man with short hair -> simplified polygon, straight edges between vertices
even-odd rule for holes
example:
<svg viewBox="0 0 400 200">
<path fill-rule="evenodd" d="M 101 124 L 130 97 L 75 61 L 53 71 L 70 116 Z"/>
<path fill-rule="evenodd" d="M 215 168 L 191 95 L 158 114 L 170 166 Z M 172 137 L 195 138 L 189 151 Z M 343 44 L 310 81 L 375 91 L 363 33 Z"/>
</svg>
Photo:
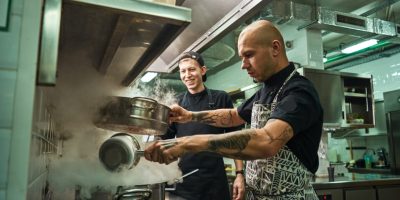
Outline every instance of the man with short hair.
<svg viewBox="0 0 400 200">
<path fill-rule="evenodd" d="M 223 160 L 222 156 L 215 153 L 207 152 L 200 152 L 198 153 L 188 153 L 181 158 L 178 164 L 183 174 L 189 173 L 197 169 L 198 171 L 184 178 L 182 183 L 176 184 L 176 190 L 170 192 L 170 199 L 201 200 L 230 200 L 229 187 Z M 190 51 L 184 53 L 179 59 L 179 71 L 181 80 L 185 85 L 188 90 L 179 96 L 179 105 L 188 110 L 195 111 L 209 110 L 225 108 L 234 108 L 229 95 L 225 91 L 213 90 L 205 87 L 204 83 L 207 79 L 206 70 L 202 56 L 196 52 Z M 201 133 L 220 134 L 241 129 L 240 127 L 230 128 L 220 128 L 210 125 L 195 122 L 184 124 L 173 123 L 167 133 L 161 138 L 168 139 L 178 137 L 190 136 Z M 234 199 L 239 200 L 244 197 L 244 174 L 237 173 L 233 187 L 233 191 Z M 240 172 L 243 170 L 243 164 L 241 160 L 235 160 L 236 169 Z"/>
</svg>

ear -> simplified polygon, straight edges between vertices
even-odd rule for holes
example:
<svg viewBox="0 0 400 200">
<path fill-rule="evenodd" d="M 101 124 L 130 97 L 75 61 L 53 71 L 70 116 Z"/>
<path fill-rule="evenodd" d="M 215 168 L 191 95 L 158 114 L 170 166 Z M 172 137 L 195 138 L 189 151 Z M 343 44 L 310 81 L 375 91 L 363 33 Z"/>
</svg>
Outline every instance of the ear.
<svg viewBox="0 0 400 200">
<path fill-rule="evenodd" d="M 206 74 L 207 68 L 206 66 L 202 66 L 201 69 L 201 73 L 202 75 Z"/>
<path fill-rule="evenodd" d="M 273 40 L 272 43 L 272 47 L 273 51 L 272 52 L 273 56 L 276 56 L 280 54 L 282 50 L 282 44 L 278 41 L 280 40 Z"/>
</svg>

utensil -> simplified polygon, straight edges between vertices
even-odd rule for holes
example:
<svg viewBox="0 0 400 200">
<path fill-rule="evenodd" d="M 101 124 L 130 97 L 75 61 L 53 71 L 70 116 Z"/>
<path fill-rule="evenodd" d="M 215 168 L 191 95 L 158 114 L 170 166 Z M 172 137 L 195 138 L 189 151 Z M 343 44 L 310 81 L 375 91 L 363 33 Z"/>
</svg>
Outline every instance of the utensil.
<svg viewBox="0 0 400 200">
<path fill-rule="evenodd" d="M 124 169 L 130 169 L 137 165 L 140 159 L 140 157 L 144 156 L 144 151 L 140 150 L 140 146 L 137 140 L 131 135 L 124 133 L 117 133 L 104 142 L 101 146 L 99 150 L 99 156 L 100 160 L 103 164 L 107 170 L 118 172 Z"/>
<path fill-rule="evenodd" d="M 113 198 L 114 200 L 133 199 L 147 200 L 148 199 L 152 196 L 152 189 L 147 185 L 143 186 L 136 186 L 133 188 L 125 189 L 121 186 L 118 187 L 116 193 Z"/>
<path fill-rule="evenodd" d="M 170 184 L 170 187 L 165 187 L 165 190 L 168 191 L 175 191 L 176 189 L 176 184 L 182 182 L 184 178 L 200 170 L 198 169 L 196 169 L 192 171 L 188 173 L 187 173 L 180 177 L 174 179 L 172 183 L 168 183 L 169 186 Z"/>
<path fill-rule="evenodd" d="M 104 129 L 128 133 L 144 135 L 161 135 L 165 134 L 169 126 L 169 118 L 170 108 L 150 98 L 142 97 L 136 97 L 132 98 L 124 97 L 113 97 L 111 101 L 100 110 L 100 116 L 95 121 L 96 126 Z"/>
<path fill-rule="evenodd" d="M 188 173 L 187 173 L 184 175 L 178 178 L 174 179 L 174 183 L 177 183 L 182 181 L 183 179 L 184 178 L 200 170 L 198 169 L 196 169 L 192 171 Z"/>
</svg>

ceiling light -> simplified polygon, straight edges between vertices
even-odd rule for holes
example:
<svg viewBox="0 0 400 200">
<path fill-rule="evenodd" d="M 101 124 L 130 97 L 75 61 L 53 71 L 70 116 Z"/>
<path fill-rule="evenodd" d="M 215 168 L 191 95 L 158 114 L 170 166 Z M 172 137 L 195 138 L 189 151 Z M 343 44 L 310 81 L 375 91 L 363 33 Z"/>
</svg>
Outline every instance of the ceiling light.
<svg viewBox="0 0 400 200">
<path fill-rule="evenodd" d="M 142 77 L 140 80 L 143 82 L 148 82 L 155 78 L 157 75 L 157 73 L 153 72 L 145 72 L 147 73 L 143 76 Z"/>
<path fill-rule="evenodd" d="M 367 48 L 374 45 L 378 43 L 378 40 L 374 39 L 370 39 L 370 40 L 365 41 L 348 47 L 341 50 L 342 53 L 349 54 L 360 50 L 363 49 Z"/>
</svg>

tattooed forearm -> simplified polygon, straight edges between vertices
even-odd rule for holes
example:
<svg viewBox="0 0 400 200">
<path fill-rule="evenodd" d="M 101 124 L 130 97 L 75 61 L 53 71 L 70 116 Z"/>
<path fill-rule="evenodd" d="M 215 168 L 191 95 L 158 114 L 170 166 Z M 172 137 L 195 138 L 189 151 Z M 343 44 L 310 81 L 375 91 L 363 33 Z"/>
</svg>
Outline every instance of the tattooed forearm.
<svg viewBox="0 0 400 200">
<path fill-rule="evenodd" d="M 204 119 L 209 113 L 205 111 L 200 111 L 202 112 L 192 112 L 192 121 L 201 122 L 203 122 Z"/>
<path fill-rule="evenodd" d="M 209 148 L 211 151 L 220 152 L 221 149 L 229 150 L 233 150 L 235 154 L 236 153 L 239 153 L 244 150 L 247 146 L 250 140 L 251 136 L 254 132 L 254 130 L 242 130 L 244 131 L 239 131 L 228 134 L 221 135 L 219 136 L 211 137 L 209 141 Z"/>
<path fill-rule="evenodd" d="M 264 133 L 268 136 L 269 143 L 272 143 L 277 141 L 285 143 L 290 139 L 293 131 L 291 127 L 289 126 L 288 126 L 280 133 L 282 134 L 274 135 L 267 129 L 265 127 L 261 129 L 265 132 Z"/>
<path fill-rule="evenodd" d="M 233 117 L 232 110 L 219 110 L 217 111 L 209 111 L 193 112 L 192 115 L 192 120 L 195 121 L 207 124 L 223 127 L 228 127 L 232 126 L 232 119 Z"/>
</svg>

